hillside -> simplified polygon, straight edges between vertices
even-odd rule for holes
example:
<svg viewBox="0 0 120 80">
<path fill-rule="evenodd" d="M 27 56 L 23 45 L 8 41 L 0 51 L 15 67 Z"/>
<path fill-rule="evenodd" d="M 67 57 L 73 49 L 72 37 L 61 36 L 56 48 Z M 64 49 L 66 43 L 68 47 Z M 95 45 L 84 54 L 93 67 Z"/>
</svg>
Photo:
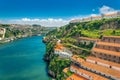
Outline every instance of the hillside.
<svg viewBox="0 0 120 80">
<path fill-rule="evenodd" d="M 58 38 L 65 37 L 71 37 L 75 36 L 74 37 L 79 35 L 80 36 L 95 38 L 99 38 L 101 34 L 102 35 L 109 35 L 107 36 L 112 35 L 120 35 L 119 33 L 120 25 L 120 18 L 113 18 L 109 19 L 95 20 L 87 22 L 75 23 L 71 23 L 62 27 L 58 28 L 57 29 L 52 31 L 48 33 L 48 37 L 50 35 L 54 35 Z M 117 33 L 112 33 L 112 31 L 114 31 Z M 95 34 L 96 32 L 96 36 Z M 88 34 L 90 35 L 87 35 Z M 92 35 L 93 34 L 95 35 Z"/>
<path fill-rule="evenodd" d="M 64 78 L 62 70 L 66 67 L 70 65 L 71 61 L 67 59 L 68 60 L 59 58 L 59 56 L 54 54 L 54 48 L 56 44 L 57 40 L 61 40 L 61 42 L 68 50 L 72 51 L 73 54 L 76 54 L 85 59 L 86 57 L 90 55 L 90 50 L 92 49 L 94 42 L 95 41 L 100 39 L 104 36 L 120 36 L 120 18 L 110 18 L 112 19 L 108 19 L 96 20 L 87 22 L 71 23 L 67 25 L 61 27 L 53 30 L 49 32 L 46 36 L 43 41 L 45 42 L 47 46 L 47 50 L 45 55 L 44 58 L 45 60 L 49 62 L 49 67 L 48 65 L 49 73 L 49 74 L 56 78 L 58 80 L 64 80 Z M 57 67 L 57 69 L 55 68 L 52 67 Z M 65 62 L 62 61 L 66 60 L 65 61 Z M 70 74 L 69 72 L 68 75 Z"/>
<path fill-rule="evenodd" d="M 42 35 L 47 33 L 53 29 L 55 28 L 44 27 L 39 25 L 27 25 L 13 24 L 0 24 L 0 29 L 4 29 L 5 31 L 5 33 L 2 33 L 0 30 L 1 34 L 0 32 L 0 38 L 1 38 L 3 34 L 4 36 L 4 37 L 0 42 L 1 43 L 8 42 L 15 39 L 23 37 L 31 36 L 36 35 Z"/>
</svg>

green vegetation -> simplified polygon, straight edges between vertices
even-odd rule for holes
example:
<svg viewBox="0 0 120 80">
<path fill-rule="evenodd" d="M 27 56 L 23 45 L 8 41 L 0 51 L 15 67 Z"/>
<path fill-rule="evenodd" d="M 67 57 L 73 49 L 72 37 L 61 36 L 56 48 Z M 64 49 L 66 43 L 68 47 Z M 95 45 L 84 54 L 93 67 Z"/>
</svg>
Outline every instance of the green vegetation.
<svg viewBox="0 0 120 80">
<path fill-rule="evenodd" d="M 68 71 L 66 74 L 67 76 L 71 76 L 73 73 L 74 72 Z"/>
<path fill-rule="evenodd" d="M 59 80 L 63 80 L 64 76 L 63 71 L 63 69 L 69 66 L 70 66 L 71 62 L 70 60 L 66 59 L 59 59 L 58 57 L 54 57 L 50 62 L 49 64 L 49 68 L 48 69 L 52 71 L 56 74 L 56 79 Z"/>
</svg>

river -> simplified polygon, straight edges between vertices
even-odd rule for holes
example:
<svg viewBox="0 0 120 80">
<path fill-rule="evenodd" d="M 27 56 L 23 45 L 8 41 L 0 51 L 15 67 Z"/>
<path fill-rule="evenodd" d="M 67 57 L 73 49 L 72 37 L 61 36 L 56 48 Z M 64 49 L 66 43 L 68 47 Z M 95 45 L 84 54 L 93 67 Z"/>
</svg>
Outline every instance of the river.
<svg viewBox="0 0 120 80">
<path fill-rule="evenodd" d="M 47 70 L 46 66 L 47 66 L 45 62 L 44 62 L 42 58 L 43 58 L 44 55 L 46 50 L 45 50 L 46 48 L 44 47 L 46 47 L 44 43 L 42 43 L 42 36 L 32 36 L 34 37 L 29 37 L 17 40 L 14 41 L 3 45 L 0 45 L 0 80 L 50 80 L 50 78 L 47 74 Z"/>
</svg>

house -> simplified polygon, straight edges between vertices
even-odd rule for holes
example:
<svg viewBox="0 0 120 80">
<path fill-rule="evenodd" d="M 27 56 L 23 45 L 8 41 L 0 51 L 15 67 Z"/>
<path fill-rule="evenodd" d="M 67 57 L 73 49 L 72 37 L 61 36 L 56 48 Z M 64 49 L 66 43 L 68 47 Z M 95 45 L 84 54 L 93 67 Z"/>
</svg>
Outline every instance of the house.
<svg viewBox="0 0 120 80">
<path fill-rule="evenodd" d="M 104 36 L 100 42 L 96 42 L 96 43 L 94 47 L 91 52 L 92 52 L 92 55 L 98 58 L 99 58 L 110 61 L 118 63 L 120 63 L 120 36 Z"/>
<path fill-rule="evenodd" d="M 106 18 L 115 18 L 120 16 L 120 12 L 118 11 L 114 12 L 108 13 L 107 14 L 103 14 L 103 17 Z"/>
<path fill-rule="evenodd" d="M 54 54 L 57 54 L 62 57 L 67 58 L 68 58 L 72 57 L 72 53 L 64 47 L 61 43 L 57 43 L 54 49 Z"/>
</svg>

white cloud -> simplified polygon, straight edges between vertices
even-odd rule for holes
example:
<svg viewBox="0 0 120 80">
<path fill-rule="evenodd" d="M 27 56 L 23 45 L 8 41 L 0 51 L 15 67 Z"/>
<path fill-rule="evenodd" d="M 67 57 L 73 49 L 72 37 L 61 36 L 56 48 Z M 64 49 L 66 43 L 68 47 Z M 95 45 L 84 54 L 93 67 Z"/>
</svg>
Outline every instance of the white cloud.
<svg viewBox="0 0 120 80">
<path fill-rule="evenodd" d="M 0 20 L 0 23 L 7 24 L 39 24 L 43 26 L 50 27 L 55 27 L 53 26 L 57 27 L 65 25 L 69 23 L 69 21 L 76 19 L 79 19 L 87 17 L 101 15 L 99 14 L 103 13 L 101 14 L 108 13 L 114 12 L 119 10 L 116 10 L 108 6 L 105 5 L 100 8 L 99 9 L 99 13 L 97 14 L 91 14 L 85 15 L 81 15 L 70 17 L 66 19 L 58 18 L 57 19 L 53 18 L 43 19 L 36 18 L 32 19 L 28 18 L 17 19 L 5 20 Z M 97 10 L 98 9 L 92 9 L 93 12 Z"/>
<path fill-rule="evenodd" d="M 96 14 L 92 14 L 89 16 L 99 16 Z"/>
<path fill-rule="evenodd" d="M 43 26 L 49 27 L 53 27 L 56 26 L 54 27 L 62 26 L 68 24 L 70 20 L 61 19 L 61 18 L 56 19 L 52 18 L 44 19 L 35 19 L 25 18 L 21 18 L 23 19 L 18 19 L 6 20 L 2 20 L 2 24 L 3 23 L 7 24 L 5 23 L 10 24 L 39 24 Z"/>
<path fill-rule="evenodd" d="M 114 9 L 108 6 L 105 5 L 103 6 L 100 8 L 99 7 L 99 12 L 103 14 L 105 13 L 109 13 L 117 11 L 117 10 Z"/>
</svg>

